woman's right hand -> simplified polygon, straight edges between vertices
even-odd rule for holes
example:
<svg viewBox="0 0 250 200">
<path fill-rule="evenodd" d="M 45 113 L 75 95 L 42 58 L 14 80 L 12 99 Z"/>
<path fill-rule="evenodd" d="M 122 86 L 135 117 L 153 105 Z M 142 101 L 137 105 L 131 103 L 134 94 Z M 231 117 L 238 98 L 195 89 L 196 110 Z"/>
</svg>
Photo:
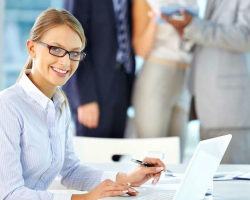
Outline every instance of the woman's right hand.
<svg viewBox="0 0 250 200">
<path fill-rule="evenodd" d="M 131 188 L 129 183 L 117 183 L 108 179 L 104 181 L 93 190 L 86 194 L 80 195 L 72 195 L 72 200 L 95 200 L 101 199 L 107 197 L 118 196 L 122 195 L 127 194 L 131 196 L 135 196 L 140 193 L 139 192 L 132 188 Z"/>
</svg>

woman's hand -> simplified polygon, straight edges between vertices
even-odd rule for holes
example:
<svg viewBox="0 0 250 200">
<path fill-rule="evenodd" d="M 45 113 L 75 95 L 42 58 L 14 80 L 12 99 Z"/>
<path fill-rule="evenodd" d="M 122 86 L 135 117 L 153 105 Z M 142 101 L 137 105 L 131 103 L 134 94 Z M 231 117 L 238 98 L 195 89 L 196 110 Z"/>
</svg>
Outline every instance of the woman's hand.
<svg viewBox="0 0 250 200">
<path fill-rule="evenodd" d="M 161 18 L 172 25 L 180 35 L 181 36 L 183 35 L 184 29 L 184 28 L 190 24 L 193 18 L 192 15 L 189 14 L 184 11 L 186 10 L 181 9 L 180 12 L 183 16 L 185 16 L 184 20 L 175 20 L 170 17 L 169 19 L 166 15 L 162 14 L 161 13 Z"/>
<path fill-rule="evenodd" d="M 153 178 L 152 185 L 156 185 L 160 178 L 161 172 L 162 171 L 166 172 L 166 169 L 164 164 L 160 159 L 152 158 L 145 158 L 143 161 L 147 163 L 155 165 L 157 167 L 147 167 L 143 165 L 139 165 L 136 167 L 131 171 L 126 174 L 122 173 L 118 173 L 116 181 L 119 182 L 127 182 L 131 183 L 131 186 L 135 186 L 136 187 L 140 186 L 152 178 Z"/>
<path fill-rule="evenodd" d="M 127 194 L 131 196 L 135 196 L 140 193 L 139 192 L 132 188 L 131 189 L 131 185 L 136 187 L 140 186 L 152 178 L 154 178 L 152 182 L 153 185 L 157 185 L 156 184 L 159 180 L 160 179 L 161 171 L 166 171 L 164 163 L 159 159 L 153 158 L 145 158 L 143 161 L 147 163 L 155 165 L 157 167 L 147 167 L 143 165 L 139 165 L 132 170 L 126 174 L 127 173 L 118 173 L 116 178 L 116 182 L 109 180 L 108 179 L 104 181 L 92 191 L 86 194 L 80 195 L 72 195 L 72 199 L 70 200 L 95 200 L 107 197 L 116 196 Z"/>
<path fill-rule="evenodd" d="M 108 179 L 104 181 L 92 191 L 86 194 L 82 195 L 82 200 L 96 200 L 101 199 L 107 197 L 125 195 L 123 194 L 127 194 L 131 196 L 136 196 L 138 193 L 135 189 L 131 188 L 129 183 L 117 183 Z M 72 199 L 74 200 L 73 197 Z"/>
</svg>

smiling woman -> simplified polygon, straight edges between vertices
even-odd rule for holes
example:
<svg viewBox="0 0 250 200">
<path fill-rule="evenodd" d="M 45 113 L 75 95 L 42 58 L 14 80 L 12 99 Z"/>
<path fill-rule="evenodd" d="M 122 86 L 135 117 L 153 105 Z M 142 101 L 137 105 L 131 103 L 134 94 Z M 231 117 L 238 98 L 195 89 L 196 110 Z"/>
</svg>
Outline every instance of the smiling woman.
<svg viewBox="0 0 250 200">
<path fill-rule="evenodd" d="M 0 158 L 0 199 L 17 200 L 17 199 L 36 200 L 44 199 L 49 200 L 86 200 L 95 200 L 110 196 L 115 196 L 124 194 L 135 195 L 139 194 L 130 186 L 139 186 L 154 177 L 154 184 L 159 180 L 161 169 L 166 166 L 158 159 L 148 158 L 143 161 L 157 166 L 148 168 L 139 166 L 128 173 L 107 172 L 86 166 L 81 164 L 74 151 L 73 145 L 72 136 L 69 130 L 70 116 L 69 106 L 66 102 L 66 97 L 58 87 L 64 85 L 76 70 L 81 60 L 86 56 L 82 51 L 85 46 L 85 38 L 83 30 L 79 22 L 68 12 L 64 10 L 48 9 L 39 16 L 30 32 L 30 37 L 27 43 L 27 49 L 29 54 L 29 58 L 16 84 L 0 93 L 0 145 L 1 149 Z M 59 173 L 62 185 L 68 188 L 91 191 L 89 193 L 80 195 L 60 194 L 54 194 L 46 191 Z"/>
<path fill-rule="evenodd" d="M 85 37 L 84 32 L 80 23 L 68 12 L 64 10 L 48 9 L 39 16 L 30 32 L 30 36 L 27 42 L 27 48 L 30 55 L 26 63 L 24 68 L 19 77 L 17 83 L 28 69 L 32 69 L 29 77 L 36 86 L 49 98 L 51 98 L 57 86 L 61 86 L 65 84 L 67 80 L 71 77 L 77 68 L 79 63 L 77 63 L 85 57 L 81 56 L 82 59 L 72 61 L 68 59 L 65 55 L 59 57 L 51 52 L 56 49 L 49 47 L 49 51 L 44 48 L 39 47 L 39 43 L 45 45 L 40 41 L 48 41 L 47 43 L 61 44 L 61 46 L 66 46 L 70 49 L 78 49 L 80 55 L 84 55 L 84 53 L 80 51 L 85 47 Z M 67 99 L 62 90 L 60 89 L 66 100 Z M 68 72 L 66 73 L 60 73 L 64 71 L 63 70 Z M 71 52 L 69 55 L 73 54 Z M 54 75 L 51 74 L 54 72 Z"/>
</svg>

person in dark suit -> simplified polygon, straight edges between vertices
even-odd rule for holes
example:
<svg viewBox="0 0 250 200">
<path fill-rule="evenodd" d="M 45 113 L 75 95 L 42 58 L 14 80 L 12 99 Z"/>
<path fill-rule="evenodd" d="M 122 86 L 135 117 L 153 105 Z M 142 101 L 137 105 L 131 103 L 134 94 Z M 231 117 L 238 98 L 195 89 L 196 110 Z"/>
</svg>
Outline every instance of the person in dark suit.
<svg viewBox="0 0 250 200">
<path fill-rule="evenodd" d="M 103 137 L 116 138 L 123 138 L 126 120 L 126 115 L 127 109 L 130 103 L 130 95 L 132 88 L 134 76 L 134 70 L 135 66 L 134 55 L 131 43 L 132 30 L 131 23 L 131 12 L 132 0 L 65 0 L 65 8 L 71 12 L 80 22 L 84 29 L 87 40 L 87 43 L 85 51 L 87 55 L 84 63 L 80 63 L 79 67 L 77 71 L 63 88 L 68 97 L 76 127 L 77 135 L 80 136 Z"/>
</svg>

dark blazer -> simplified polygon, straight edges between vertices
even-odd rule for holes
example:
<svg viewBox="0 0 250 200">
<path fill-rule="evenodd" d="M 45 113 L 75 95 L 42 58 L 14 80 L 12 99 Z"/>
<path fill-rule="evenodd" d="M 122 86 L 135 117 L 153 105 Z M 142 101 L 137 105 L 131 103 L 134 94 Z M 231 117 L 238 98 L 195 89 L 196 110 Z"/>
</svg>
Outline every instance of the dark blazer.
<svg viewBox="0 0 250 200">
<path fill-rule="evenodd" d="M 79 106 L 91 102 L 96 101 L 100 104 L 110 98 L 108 95 L 111 87 L 114 83 L 115 73 L 116 55 L 118 47 L 117 32 L 114 9 L 112 0 L 66 0 L 65 7 L 68 10 L 79 20 L 83 27 L 87 40 L 85 51 L 87 55 L 83 62 L 80 63 L 76 72 L 63 88 L 68 96 L 72 108 L 75 109 Z M 131 47 L 130 52 L 133 65 L 133 70 L 131 74 L 127 74 L 129 90 L 129 94 L 131 94 L 133 78 L 134 78 L 134 65 L 135 65 L 133 49 Z M 128 0 L 129 12 L 129 22 L 130 38 L 132 38 L 131 15 L 132 0 Z"/>
</svg>

